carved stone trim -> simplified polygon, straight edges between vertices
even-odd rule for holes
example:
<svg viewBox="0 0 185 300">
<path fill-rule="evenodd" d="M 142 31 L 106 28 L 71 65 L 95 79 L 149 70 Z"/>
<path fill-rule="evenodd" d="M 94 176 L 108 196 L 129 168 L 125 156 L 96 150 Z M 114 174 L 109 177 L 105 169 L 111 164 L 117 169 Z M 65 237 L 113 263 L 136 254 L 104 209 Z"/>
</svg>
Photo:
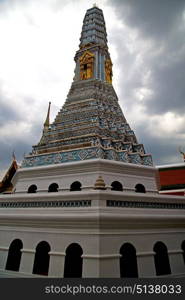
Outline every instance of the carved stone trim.
<svg viewBox="0 0 185 300">
<path fill-rule="evenodd" d="M 43 207 L 47 208 L 52 207 L 84 207 L 91 206 L 91 201 L 89 200 L 83 200 L 81 201 L 30 201 L 12 202 L 0 202 L 0 207 L 3 208 L 13 208 L 11 207 L 18 208 L 34 208 Z"/>
<path fill-rule="evenodd" d="M 185 204 L 181 203 L 163 203 L 147 202 L 143 202 L 125 201 L 107 200 L 107 206 L 112 207 L 127 207 L 142 208 L 159 209 L 185 209 Z"/>
</svg>

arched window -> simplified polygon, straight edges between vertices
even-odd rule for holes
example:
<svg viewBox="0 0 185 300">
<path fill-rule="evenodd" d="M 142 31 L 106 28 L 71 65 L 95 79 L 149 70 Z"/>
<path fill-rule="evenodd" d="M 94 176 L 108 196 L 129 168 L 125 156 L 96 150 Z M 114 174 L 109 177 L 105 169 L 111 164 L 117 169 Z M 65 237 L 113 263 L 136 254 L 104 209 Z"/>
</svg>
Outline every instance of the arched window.
<svg viewBox="0 0 185 300">
<path fill-rule="evenodd" d="M 112 182 L 111 186 L 111 190 L 118 191 L 123 191 L 123 187 L 121 183 L 117 181 L 113 181 L 115 182 Z"/>
<path fill-rule="evenodd" d="M 82 257 L 83 251 L 80 245 L 76 243 L 72 243 L 67 247 L 66 252 L 65 262 L 64 269 L 64 278 L 81 278 L 82 276 L 82 265 L 83 261 Z"/>
<path fill-rule="evenodd" d="M 185 262 L 185 241 L 182 242 L 182 247 L 181 245 L 183 252 L 184 264 Z"/>
<path fill-rule="evenodd" d="M 36 193 L 37 191 L 37 186 L 35 185 L 31 185 L 28 189 L 28 191 L 26 192 L 31 193 Z"/>
<path fill-rule="evenodd" d="M 37 245 L 36 250 L 33 269 L 33 274 L 46 275 L 47 277 L 48 273 L 49 267 L 49 262 L 50 258 L 49 254 L 48 254 L 51 249 L 49 244 L 45 241 L 42 241 Z"/>
<path fill-rule="evenodd" d="M 70 191 L 81 191 L 81 183 L 78 181 L 76 181 L 72 183 L 70 187 Z"/>
<path fill-rule="evenodd" d="M 120 277 L 123 278 L 125 277 L 130 278 L 134 278 L 138 277 L 138 269 L 137 264 L 136 251 L 135 247 L 132 244 L 128 243 L 124 243 L 120 249 L 120 255 L 121 253 L 120 262 Z"/>
<path fill-rule="evenodd" d="M 23 249 L 23 244 L 21 240 L 17 239 L 15 239 L 11 244 L 9 248 L 7 260 L 5 269 L 7 270 L 18 271 L 19 271 L 20 264 L 22 252 L 21 251 L 22 247 Z"/>
<path fill-rule="evenodd" d="M 155 265 L 156 271 L 156 275 L 162 275 L 171 274 L 171 272 L 169 260 L 167 249 L 166 245 L 162 242 L 160 241 L 155 244 L 153 249 L 155 253 L 154 258 Z"/>
<path fill-rule="evenodd" d="M 146 193 L 146 192 L 145 188 L 143 184 L 137 184 L 135 187 L 135 192 L 142 193 Z"/>
<path fill-rule="evenodd" d="M 49 185 L 48 192 L 58 192 L 58 189 L 59 187 L 57 183 L 53 183 Z"/>
</svg>

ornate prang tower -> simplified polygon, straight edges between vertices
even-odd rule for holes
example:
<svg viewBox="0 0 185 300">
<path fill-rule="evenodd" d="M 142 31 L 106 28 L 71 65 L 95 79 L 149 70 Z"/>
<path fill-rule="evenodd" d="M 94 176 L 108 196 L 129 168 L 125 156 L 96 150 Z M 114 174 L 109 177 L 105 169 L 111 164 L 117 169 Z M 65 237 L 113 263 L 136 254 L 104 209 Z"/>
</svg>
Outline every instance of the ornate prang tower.
<svg viewBox="0 0 185 300">
<path fill-rule="evenodd" d="M 26 157 L 21 167 L 26 167 L 53 164 L 99 158 L 143 165 L 152 165 L 152 160 L 151 155 L 145 153 L 143 145 L 138 143 L 135 134 L 131 129 L 124 116 L 119 105 L 117 96 L 112 85 L 112 63 L 108 49 L 105 23 L 102 10 L 96 7 L 87 10 L 84 20 L 80 41 L 79 50 L 77 51 L 74 59 L 76 64 L 75 70 L 75 74 L 72 85 L 64 105 L 51 126 L 48 124 L 44 126 L 43 135 L 39 144 L 33 147 L 32 153 Z M 46 120 L 50 120 L 48 116 Z"/>
<path fill-rule="evenodd" d="M 146 154 L 143 145 L 139 144 L 134 133 L 130 128 L 118 103 L 117 96 L 112 85 L 112 62 L 108 51 L 106 30 L 102 10 L 96 7 L 87 10 L 84 20 L 79 48 L 75 56 L 75 75 L 65 103 L 51 125 L 49 121 L 50 103 L 40 142 L 34 146 L 32 152 L 25 157 L 21 167 L 16 172 L 13 178 L 13 193 L 8 195 L 0 195 L 0 277 L 32 277 L 36 276 L 67 277 L 152 277 L 160 275 L 179 276 L 184 273 L 184 265 L 181 247 L 185 232 L 185 218 L 184 214 L 185 204 L 183 197 L 165 196 L 158 194 L 158 171 L 152 165 L 152 159 L 150 154 Z M 170 266 L 168 259 L 170 254 Z"/>
</svg>

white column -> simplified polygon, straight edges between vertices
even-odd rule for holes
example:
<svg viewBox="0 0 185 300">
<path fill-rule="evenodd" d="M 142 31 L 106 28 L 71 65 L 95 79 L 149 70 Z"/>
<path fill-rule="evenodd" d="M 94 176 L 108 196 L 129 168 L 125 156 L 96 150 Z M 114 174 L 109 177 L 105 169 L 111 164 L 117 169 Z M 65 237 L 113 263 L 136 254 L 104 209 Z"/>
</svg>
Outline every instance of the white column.
<svg viewBox="0 0 185 300">
<path fill-rule="evenodd" d="M 121 255 L 119 254 L 106 254 L 104 255 L 100 255 L 100 278 L 120 278 L 120 259 Z"/>
<path fill-rule="evenodd" d="M 154 259 L 155 252 L 152 251 L 148 252 L 150 251 L 146 252 L 137 252 L 136 254 L 137 258 L 138 272 L 138 277 L 155 277 L 156 275 L 156 273 Z"/>
<path fill-rule="evenodd" d="M 30 274 L 32 274 L 34 261 L 35 255 L 35 253 L 36 251 L 32 249 L 24 249 L 24 248 L 21 250 L 22 254 L 20 266 L 20 270 L 19 271 L 23 273 Z"/>
<path fill-rule="evenodd" d="M 50 253 L 49 251 L 50 259 L 49 268 L 49 272 L 48 276 L 51 277 L 58 277 L 62 278 L 64 273 L 65 254 L 66 253 L 61 252 L 57 252 L 51 251 Z"/>
<path fill-rule="evenodd" d="M 0 247 L 0 269 L 4 270 L 6 266 L 6 263 L 8 255 L 9 247 Z"/>
<path fill-rule="evenodd" d="M 82 271 L 82 278 L 89 278 L 87 277 L 94 278 L 99 278 L 99 260 L 97 255 L 93 255 L 90 254 L 86 255 L 82 255 L 83 260 Z"/>
<path fill-rule="evenodd" d="M 120 267 L 119 263 L 120 255 L 118 254 L 97 255 L 93 255 L 90 254 L 86 255 L 82 255 L 83 261 L 83 270 L 82 277 L 85 278 L 91 277 L 98 278 L 119 278 L 120 276 Z"/>
<path fill-rule="evenodd" d="M 178 250 L 169 250 L 168 252 L 170 265 L 171 269 L 171 273 L 172 275 L 185 273 L 185 266 L 183 256 L 183 251 L 180 249 L 176 249 Z"/>
</svg>

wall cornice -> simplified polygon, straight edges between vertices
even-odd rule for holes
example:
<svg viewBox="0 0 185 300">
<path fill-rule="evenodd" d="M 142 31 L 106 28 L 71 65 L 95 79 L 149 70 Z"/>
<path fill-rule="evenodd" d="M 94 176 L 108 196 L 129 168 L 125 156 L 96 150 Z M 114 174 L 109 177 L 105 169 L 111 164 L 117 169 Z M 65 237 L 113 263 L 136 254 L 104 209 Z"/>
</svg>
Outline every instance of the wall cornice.
<svg viewBox="0 0 185 300">
<path fill-rule="evenodd" d="M 74 162 L 59 164 L 43 166 L 24 168 L 19 168 L 12 180 L 14 186 L 18 180 L 18 179 L 22 178 L 26 178 L 48 176 L 49 173 L 50 176 L 75 174 L 76 173 L 83 173 L 102 172 L 119 173 L 123 174 L 124 173 L 133 175 L 137 174 L 141 176 L 152 177 L 159 171 L 155 167 L 140 165 L 133 164 L 101 159 L 94 159 L 90 160 L 86 160 L 78 162 Z"/>
</svg>

